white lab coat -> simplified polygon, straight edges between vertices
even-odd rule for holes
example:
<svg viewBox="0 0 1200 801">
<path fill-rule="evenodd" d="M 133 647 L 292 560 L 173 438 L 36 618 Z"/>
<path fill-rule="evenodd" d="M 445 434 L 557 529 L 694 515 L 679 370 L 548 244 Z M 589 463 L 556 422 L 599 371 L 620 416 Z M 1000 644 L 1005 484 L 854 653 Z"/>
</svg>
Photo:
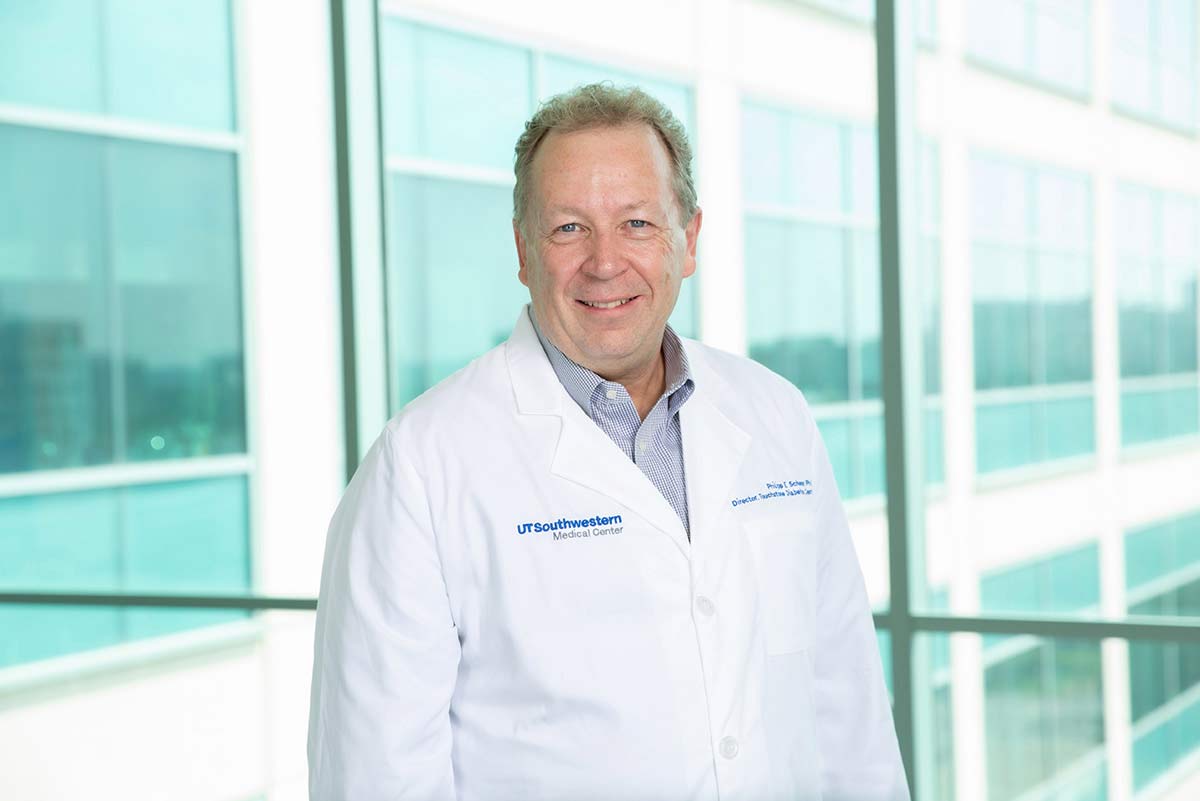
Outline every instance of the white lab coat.
<svg viewBox="0 0 1200 801">
<path fill-rule="evenodd" d="M 357 470 L 330 524 L 319 602 L 309 739 L 310 792 L 319 801 L 423 799 L 558 801 L 661 799 L 896 801 L 908 799 L 864 585 L 826 453 L 805 400 L 788 382 L 749 360 L 685 340 L 696 390 L 680 412 L 692 541 L 658 490 L 566 394 L 523 310 L 511 338 L 410 404 L 388 424 Z M 526 523 L 581 523 L 557 530 L 520 532 Z"/>
</svg>

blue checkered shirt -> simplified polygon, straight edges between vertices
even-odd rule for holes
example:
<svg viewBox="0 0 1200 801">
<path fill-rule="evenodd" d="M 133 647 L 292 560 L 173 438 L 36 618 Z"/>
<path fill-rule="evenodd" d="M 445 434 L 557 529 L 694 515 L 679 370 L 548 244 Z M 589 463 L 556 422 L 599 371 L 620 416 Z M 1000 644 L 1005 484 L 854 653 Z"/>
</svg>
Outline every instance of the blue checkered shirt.
<svg viewBox="0 0 1200 801">
<path fill-rule="evenodd" d="M 694 392 L 694 383 L 680 337 L 667 325 L 662 347 L 665 367 L 665 392 L 642 421 L 630 395 L 621 383 L 608 381 L 569 359 L 543 334 L 530 308 L 530 318 L 543 348 L 559 380 L 570 396 L 599 428 L 634 462 L 676 511 L 690 540 L 690 527 L 687 503 L 679 410 Z"/>
</svg>

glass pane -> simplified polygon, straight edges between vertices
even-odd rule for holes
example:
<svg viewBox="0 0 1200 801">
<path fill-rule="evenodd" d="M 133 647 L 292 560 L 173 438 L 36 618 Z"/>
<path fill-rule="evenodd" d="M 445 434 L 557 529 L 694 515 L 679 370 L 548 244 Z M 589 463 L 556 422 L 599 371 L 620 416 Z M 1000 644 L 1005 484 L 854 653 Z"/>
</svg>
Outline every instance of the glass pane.
<svg viewBox="0 0 1200 801">
<path fill-rule="evenodd" d="M 35 3 L 8 1 L 0 3 L 0 102 L 94 113 L 104 110 L 103 77 L 101 66 L 102 41 L 101 8 L 100 0 L 44 0 Z M 49 48 L 46 42 L 53 42 L 57 45 Z"/>
<path fill-rule="evenodd" d="M 929 751 L 924 768 L 933 791 L 929 797 L 941 801 L 970 798 L 991 801 L 1112 801 L 1128 797 L 1132 788 L 1112 787 L 1108 779 L 1113 769 L 1105 740 L 1105 720 L 1115 712 L 1105 707 L 1105 669 L 1100 642 L 1028 637 L 982 637 L 972 634 L 919 634 L 915 646 L 922 655 L 929 682 L 918 677 L 920 687 L 917 748 Z M 1133 755 L 1131 750 L 1120 758 L 1128 764 Z M 979 772 L 966 768 L 978 764 Z"/>
<path fill-rule="evenodd" d="M 113 312 L 108 301 L 108 269 L 103 142 L 94 138 L 0 125 L 0 371 L 5 389 L 0 394 L 0 472 L 27 471 L 103 463 L 114 459 L 112 390 Z"/>
<path fill-rule="evenodd" d="M 843 236 L 838 229 L 824 226 L 783 223 L 763 223 L 747 219 L 747 305 L 751 315 L 766 310 L 765 319 L 748 320 L 751 356 L 803 389 L 811 404 L 849 400 L 850 394 L 848 367 L 847 292 Z M 766 250 L 773 242 L 785 248 L 774 252 Z M 779 328 L 768 328 L 766 320 L 778 320 Z"/>
<path fill-rule="evenodd" d="M 124 355 L 126 458 L 133 460 L 192 457 L 245 451 L 245 434 L 236 164 L 232 154 L 128 142 L 113 142 L 109 150 L 111 248 Z"/>
<path fill-rule="evenodd" d="M 90 113 L 100 113 L 196 128 L 230 131 L 234 129 L 232 32 L 229 0 L 192 0 L 164 4 L 149 0 L 90 0 L 86 2 L 49 1 L 34 3 L 0 3 L 0 101 Z"/>
<path fill-rule="evenodd" d="M 979 389 L 1030 385 L 1034 377 L 1033 348 L 1034 294 L 1029 256 L 1024 250 L 1005 246 L 978 245 L 972 251 L 975 302 L 974 307 L 975 385 Z"/>
<path fill-rule="evenodd" d="M 517 280 L 517 262 L 511 235 L 511 189 L 457 181 L 399 175 L 391 179 L 388 200 L 389 246 L 388 283 L 390 290 L 393 359 L 397 372 L 392 405 L 395 409 L 508 337 L 529 292 Z M 432 309 L 456 308 L 454 317 L 432 313 Z M 470 236 L 463 236 L 460 220 L 472 221 Z"/>
<path fill-rule="evenodd" d="M 786 142 L 788 156 L 782 166 L 786 171 L 785 197 L 789 205 L 802 212 L 814 215 L 837 215 L 850 210 L 846 194 L 847 188 L 844 176 L 851 168 L 843 156 L 847 137 L 843 128 L 833 123 L 792 114 L 789 118 L 788 135 Z"/>
<path fill-rule="evenodd" d="M 787 139 L 787 114 L 780 110 L 750 102 L 744 102 L 742 106 L 742 183 L 744 199 L 747 204 L 756 204 L 782 206 L 789 202 L 789 186 L 787 165 L 790 154 Z"/>
<path fill-rule="evenodd" d="M 527 50 L 475 37 L 386 17 L 381 20 L 381 59 L 384 137 L 388 155 L 434 159 L 457 164 L 465 164 L 511 171 L 513 146 L 532 110 L 531 56 Z"/>
<path fill-rule="evenodd" d="M 967 42 L 970 55 L 983 61 L 1014 71 L 1020 71 L 1025 67 L 1027 49 L 1029 45 L 1026 18 L 1026 3 L 1021 0 L 967 0 Z"/>
<path fill-rule="evenodd" d="M 19 591 L 239 594 L 250 590 L 249 527 L 245 477 L 220 478 L 0 499 L 0 589 Z M 245 617 L 244 613 L 219 610 L 162 610 L 0 605 L 0 615 L 6 619 L 2 666 L 59 656 Z M 53 632 L 42 631 L 50 625 L 60 628 Z"/>
<path fill-rule="evenodd" d="M 234 130 L 232 34 L 229 0 L 192 0 L 164 3 L 153 0 L 105 0 L 107 72 L 109 113 L 177 125 L 218 130 Z"/>
</svg>

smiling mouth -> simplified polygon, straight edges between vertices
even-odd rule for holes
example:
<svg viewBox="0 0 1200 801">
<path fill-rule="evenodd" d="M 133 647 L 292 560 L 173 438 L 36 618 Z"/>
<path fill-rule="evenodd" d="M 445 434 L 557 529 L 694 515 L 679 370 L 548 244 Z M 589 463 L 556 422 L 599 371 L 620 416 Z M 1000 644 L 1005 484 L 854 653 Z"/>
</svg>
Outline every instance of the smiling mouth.
<svg viewBox="0 0 1200 801">
<path fill-rule="evenodd" d="M 631 301 L 635 298 L 633 297 L 609 301 L 595 301 L 579 300 L 579 302 L 592 308 L 605 309 L 614 309 Z"/>
</svg>

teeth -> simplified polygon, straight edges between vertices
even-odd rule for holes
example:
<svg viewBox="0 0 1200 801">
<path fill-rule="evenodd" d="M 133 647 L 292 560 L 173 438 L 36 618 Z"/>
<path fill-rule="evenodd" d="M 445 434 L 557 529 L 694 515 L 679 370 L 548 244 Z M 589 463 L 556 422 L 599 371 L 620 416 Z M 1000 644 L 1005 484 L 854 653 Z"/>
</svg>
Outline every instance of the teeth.
<svg viewBox="0 0 1200 801">
<path fill-rule="evenodd" d="M 581 301 L 585 304 L 595 308 L 606 309 L 611 309 L 623 305 L 631 300 L 633 298 L 629 298 L 610 302 L 603 302 Z"/>
</svg>

